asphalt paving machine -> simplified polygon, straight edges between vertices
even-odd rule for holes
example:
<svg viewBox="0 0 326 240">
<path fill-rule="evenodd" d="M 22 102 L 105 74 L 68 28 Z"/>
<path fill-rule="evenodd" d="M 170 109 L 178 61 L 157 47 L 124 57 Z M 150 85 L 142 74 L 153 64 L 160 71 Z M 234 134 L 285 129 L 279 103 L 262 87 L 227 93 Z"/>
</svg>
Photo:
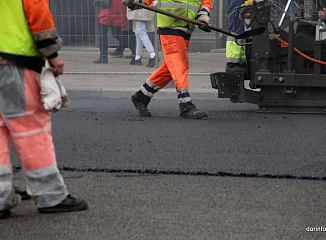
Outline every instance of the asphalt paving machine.
<svg viewBox="0 0 326 240">
<path fill-rule="evenodd" d="M 288 10 L 292 0 L 287 1 L 280 20 L 277 25 L 271 22 L 271 8 L 277 6 L 277 1 L 265 0 L 249 0 L 242 6 L 235 10 L 240 12 L 240 18 L 249 29 L 265 28 L 262 34 L 243 39 L 238 39 L 237 44 L 245 46 L 247 65 L 247 72 L 219 72 L 210 74 L 212 87 L 218 90 L 218 98 L 229 98 L 232 103 L 247 103 L 258 104 L 260 112 L 301 113 L 326 113 L 326 29 L 325 22 L 319 19 L 312 0 L 304 0 L 304 5 L 300 7 L 298 15 L 291 14 Z"/>
</svg>

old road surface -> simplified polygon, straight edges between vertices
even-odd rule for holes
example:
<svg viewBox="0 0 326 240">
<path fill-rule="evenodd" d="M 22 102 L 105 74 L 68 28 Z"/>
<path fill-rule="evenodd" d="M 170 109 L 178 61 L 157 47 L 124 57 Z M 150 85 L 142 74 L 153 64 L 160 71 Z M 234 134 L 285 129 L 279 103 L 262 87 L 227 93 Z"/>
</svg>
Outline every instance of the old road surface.
<svg viewBox="0 0 326 240">
<path fill-rule="evenodd" d="M 153 99 L 148 109 L 153 113 L 151 118 L 139 118 L 129 99 L 75 98 L 70 107 L 52 115 L 53 132 L 58 164 L 71 195 L 88 200 L 89 210 L 75 213 L 39 214 L 32 201 L 24 201 L 12 211 L 12 217 L 0 221 L 0 239 L 151 239 L 249 239 L 326 239 L 326 126 L 325 115 L 312 115 L 268 114 L 256 113 L 257 106 L 245 104 L 233 104 L 228 101 L 194 101 L 198 108 L 207 111 L 209 118 L 204 120 L 189 120 L 179 119 L 177 101 Z M 15 177 L 15 185 L 24 188 L 18 157 L 13 153 Z"/>
</svg>

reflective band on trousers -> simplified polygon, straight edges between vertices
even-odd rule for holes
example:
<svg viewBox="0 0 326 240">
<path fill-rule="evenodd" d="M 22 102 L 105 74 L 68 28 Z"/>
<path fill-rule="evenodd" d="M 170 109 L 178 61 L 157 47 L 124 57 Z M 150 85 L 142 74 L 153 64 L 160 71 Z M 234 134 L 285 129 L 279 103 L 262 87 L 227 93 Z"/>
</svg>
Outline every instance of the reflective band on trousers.
<svg viewBox="0 0 326 240">
<path fill-rule="evenodd" d="M 10 156 L 11 140 L 13 141 L 16 152 L 21 161 L 22 167 L 22 173 L 29 189 L 32 195 L 36 196 L 37 207 L 50 207 L 56 205 L 66 198 L 68 193 L 57 166 L 52 138 L 50 113 L 45 110 L 40 98 L 40 90 L 36 78 L 38 74 L 34 71 L 11 64 L 0 64 L 0 210 L 14 207 L 14 196 L 10 186 L 13 178 L 11 169 L 12 165 Z M 2 188 L 5 193 L 1 194 Z"/>
</svg>

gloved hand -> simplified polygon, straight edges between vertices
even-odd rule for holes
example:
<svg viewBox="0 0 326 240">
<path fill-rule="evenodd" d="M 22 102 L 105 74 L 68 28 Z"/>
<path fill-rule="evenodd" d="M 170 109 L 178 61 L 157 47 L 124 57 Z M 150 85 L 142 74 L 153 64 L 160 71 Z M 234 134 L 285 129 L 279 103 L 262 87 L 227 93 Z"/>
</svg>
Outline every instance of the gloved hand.
<svg viewBox="0 0 326 240">
<path fill-rule="evenodd" d="M 126 6 L 130 9 L 133 10 L 138 9 L 140 8 L 132 4 L 133 1 L 136 2 L 142 3 L 142 0 L 122 0 L 122 4 Z"/>
<path fill-rule="evenodd" d="M 197 21 L 199 21 L 204 23 L 206 24 L 200 25 L 199 24 L 199 29 L 200 29 L 207 32 L 211 32 L 211 29 L 207 27 L 210 26 L 210 20 L 209 16 L 205 15 L 207 14 L 201 14 L 200 16 L 198 12 L 197 17 Z"/>
<path fill-rule="evenodd" d="M 320 11 L 318 11 L 318 15 L 319 19 L 324 20 L 326 19 L 326 8 L 324 8 Z"/>
<path fill-rule="evenodd" d="M 122 0 L 122 4 L 128 7 L 132 7 L 133 6 L 132 1 L 134 0 Z"/>
<path fill-rule="evenodd" d="M 58 77 L 55 77 L 51 69 L 51 67 L 48 61 L 46 61 L 45 67 L 42 68 L 42 72 L 39 76 L 38 82 L 40 87 L 41 100 L 46 110 L 53 112 L 59 111 L 62 107 L 66 107 L 70 105 L 70 100 L 68 95 L 64 87 Z"/>
</svg>

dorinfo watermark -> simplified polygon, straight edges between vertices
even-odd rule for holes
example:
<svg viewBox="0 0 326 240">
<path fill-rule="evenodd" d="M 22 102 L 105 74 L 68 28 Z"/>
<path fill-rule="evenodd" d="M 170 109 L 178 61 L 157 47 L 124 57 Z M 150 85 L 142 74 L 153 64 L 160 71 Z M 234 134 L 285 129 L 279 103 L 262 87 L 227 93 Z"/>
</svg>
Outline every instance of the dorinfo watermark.
<svg viewBox="0 0 326 240">
<path fill-rule="evenodd" d="M 326 227 L 320 226 L 318 227 L 306 227 L 306 231 L 309 232 L 326 232 Z"/>
</svg>

